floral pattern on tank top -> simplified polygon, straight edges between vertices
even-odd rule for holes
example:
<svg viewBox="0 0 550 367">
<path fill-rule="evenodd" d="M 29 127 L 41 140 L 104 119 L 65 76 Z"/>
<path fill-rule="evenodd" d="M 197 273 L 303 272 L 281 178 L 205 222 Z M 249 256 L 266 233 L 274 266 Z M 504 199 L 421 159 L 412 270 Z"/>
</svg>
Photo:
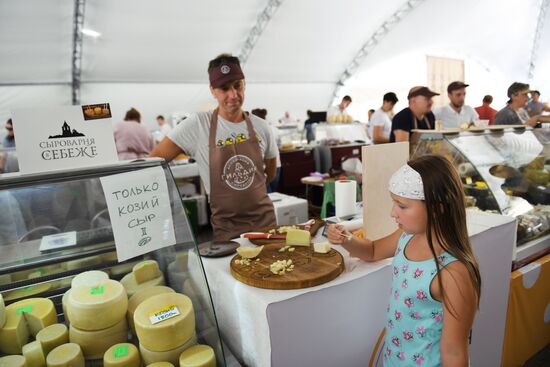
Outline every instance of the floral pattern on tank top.
<svg viewBox="0 0 550 367">
<path fill-rule="evenodd" d="M 403 366 L 419 366 L 426 367 L 441 366 L 440 344 L 443 322 L 443 307 L 442 303 L 432 298 L 430 291 L 430 285 L 437 272 L 437 268 L 433 259 L 422 261 L 409 261 L 404 254 L 405 248 L 413 236 L 403 233 L 399 239 L 393 262 L 393 278 L 389 301 L 387 308 L 384 362 L 384 367 Z M 445 252 L 437 257 L 441 269 L 457 259 Z"/>
</svg>

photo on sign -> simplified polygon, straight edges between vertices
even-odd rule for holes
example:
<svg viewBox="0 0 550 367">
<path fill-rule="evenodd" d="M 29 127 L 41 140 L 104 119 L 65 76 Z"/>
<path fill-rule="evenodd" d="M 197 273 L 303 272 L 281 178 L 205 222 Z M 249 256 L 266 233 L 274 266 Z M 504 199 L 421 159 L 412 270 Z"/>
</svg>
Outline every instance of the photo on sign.
<svg viewBox="0 0 550 367">
<path fill-rule="evenodd" d="M 110 118 L 112 117 L 110 108 L 109 103 L 102 103 L 104 104 L 82 105 L 83 116 L 85 121 L 90 120 Z"/>
</svg>

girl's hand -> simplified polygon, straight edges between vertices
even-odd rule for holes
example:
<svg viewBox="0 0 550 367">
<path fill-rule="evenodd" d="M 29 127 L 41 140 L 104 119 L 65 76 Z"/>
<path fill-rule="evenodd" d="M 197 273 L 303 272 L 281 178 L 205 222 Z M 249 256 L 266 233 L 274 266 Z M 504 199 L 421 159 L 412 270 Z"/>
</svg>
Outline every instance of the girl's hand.
<svg viewBox="0 0 550 367">
<path fill-rule="evenodd" d="M 330 224 L 327 228 L 327 237 L 328 239 L 331 243 L 341 245 L 345 239 L 345 229 L 342 225 L 334 224 Z"/>
</svg>

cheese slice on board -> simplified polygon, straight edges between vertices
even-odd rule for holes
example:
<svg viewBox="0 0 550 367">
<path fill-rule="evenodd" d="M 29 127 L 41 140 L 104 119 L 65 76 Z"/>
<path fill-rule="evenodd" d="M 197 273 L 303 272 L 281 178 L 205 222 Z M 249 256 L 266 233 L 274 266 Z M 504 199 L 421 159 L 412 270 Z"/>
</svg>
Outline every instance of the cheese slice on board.
<svg viewBox="0 0 550 367">
<path fill-rule="evenodd" d="M 22 353 L 26 361 L 28 367 L 45 367 L 46 365 L 45 354 L 41 344 L 39 341 L 34 341 L 25 345 L 24 345 L 22 349 Z"/>
<path fill-rule="evenodd" d="M 46 358 L 47 367 L 85 367 L 85 361 L 83 356 L 82 351 L 79 345 L 74 343 L 68 343 L 57 347 L 48 354 Z"/>
<path fill-rule="evenodd" d="M 286 243 L 287 245 L 296 246 L 310 246 L 311 236 L 310 232 L 308 231 L 297 229 L 288 229 L 287 233 L 286 234 Z"/>
<path fill-rule="evenodd" d="M 80 286 L 72 288 L 67 298 L 67 313 L 71 324 L 78 329 L 92 331 L 106 329 L 120 322 L 121 319 L 125 317 L 127 310 L 128 301 L 125 289 L 119 282 L 109 279 L 96 286 Z"/>
<path fill-rule="evenodd" d="M 154 296 L 142 302 L 136 309 L 134 313 L 134 321 L 137 335 L 140 342 L 147 349 L 153 351 L 166 351 L 174 349 L 186 343 L 195 334 L 195 319 L 193 307 L 191 299 L 183 294 L 175 293 L 167 293 Z"/>
<path fill-rule="evenodd" d="M 216 362 L 214 350 L 210 346 L 206 345 L 201 345 L 199 344 L 188 349 L 183 352 L 180 357 L 179 360 L 180 367 L 216 367 Z"/>
<path fill-rule="evenodd" d="M 132 344 L 128 343 L 119 343 L 112 346 L 105 352 L 103 360 L 103 367 L 141 367 L 141 360 L 139 352 L 136 346 Z"/>
<path fill-rule="evenodd" d="M 36 340 L 40 342 L 44 351 L 44 355 L 48 355 L 50 351 L 59 346 L 63 344 L 69 343 L 69 333 L 67 327 L 63 324 L 58 323 L 46 327 L 38 332 L 36 336 Z"/>
</svg>

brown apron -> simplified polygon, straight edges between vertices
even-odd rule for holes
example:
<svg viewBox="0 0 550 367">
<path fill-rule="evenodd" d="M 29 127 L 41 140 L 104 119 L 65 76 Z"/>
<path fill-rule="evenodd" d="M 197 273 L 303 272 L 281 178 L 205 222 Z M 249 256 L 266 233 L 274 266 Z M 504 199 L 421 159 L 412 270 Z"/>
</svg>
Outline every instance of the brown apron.
<svg viewBox="0 0 550 367">
<path fill-rule="evenodd" d="M 238 237 L 243 232 L 254 231 L 267 226 L 276 225 L 276 221 L 273 204 L 266 191 L 266 181 L 263 168 L 264 163 L 258 139 L 253 129 L 251 121 L 245 113 L 245 118 L 249 137 L 247 141 L 239 143 L 217 147 L 215 142 L 218 122 L 218 109 L 215 109 L 211 118 L 209 137 L 209 157 L 211 222 L 214 232 L 214 240 L 223 241 Z"/>
</svg>

